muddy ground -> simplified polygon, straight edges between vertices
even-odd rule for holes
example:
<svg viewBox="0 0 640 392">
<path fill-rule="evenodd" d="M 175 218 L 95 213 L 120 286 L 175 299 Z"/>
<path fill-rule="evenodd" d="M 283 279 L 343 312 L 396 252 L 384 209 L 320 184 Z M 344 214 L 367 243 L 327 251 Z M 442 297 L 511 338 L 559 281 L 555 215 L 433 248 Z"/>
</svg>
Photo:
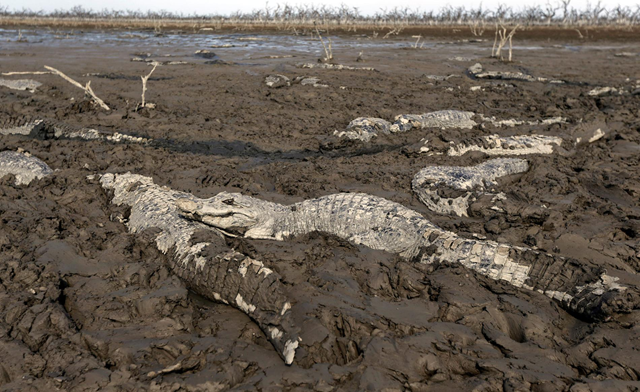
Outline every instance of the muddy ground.
<svg viewBox="0 0 640 392">
<path fill-rule="evenodd" d="M 0 137 L 0 150 L 24 149 L 48 163 L 56 173 L 26 186 L 15 186 L 8 176 L 0 181 L 0 382 L 2 390 L 138 391 L 305 390 L 467 391 L 637 391 L 640 386 L 640 310 L 594 324 L 573 317 L 545 296 L 496 282 L 454 265 L 432 269 L 318 233 L 284 242 L 231 240 L 228 245 L 255 258 L 281 274 L 307 347 L 288 368 L 260 330 L 242 311 L 194 295 L 166 268 L 167 257 L 155 249 L 154 233 L 130 234 L 118 218 L 124 209 L 110 205 L 110 197 L 87 175 L 129 171 L 153 177 L 156 183 L 207 198 L 226 189 L 286 204 L 338 192 L 364 192 L 388 198 L 420 212 L 440 226 L 469 237 L 475 234 L 494 240 L 596 262 L 607 268 L 640 273 L 640 95 L 588 96 L 594 87 L 610 86 L 634 90 L 640 75 L 640 57 L 614 56 L 621 52 L 638 52 L 637 44 L 546 41 L 518 41 L 512 65 L 489 58 L 492 41 L 454 44 L 431 41 L 421 49 L 411 49 L 409 40 L 336 39 L 335 62 L 377 68 L 377 72 L 295 68 L 296 63 L 317 61 L 321 46 L 253 45 L 210 50 L 228 64 L 207 64 L 193 52 L 207 48 L 206 39 L 185 36 L 110 40 L 119 32 L 107 33 L 100 39 L 85 39 L 82 32 L 46 38 L 22 30 L 29 42 L 17 42 L 10 35 L 0 51 L 0 71 L 36 71 L 49 64 L 83 83 L 92 79 L 92 88 L 112 109 L 109 113 L 96 107 L 75 87 L 54 75 L 31 76 L 44 84 L 33 93 L 0 87 L 0 106 L 3 112 L 149 137 L 160 142 L 146 145 L 76 140 L 38 140 L 20 136 Z M 539 119 L 563 115 L 569 122 L 535 129 L 545 135 L 569 135 L 576 124 L 606 121 L 609 132 L 598 141 L 548 156 L 528 156 L 531 168 L 526 174 L 504 180 L 499 188 L 509 199 L 545 209 L 543 214 L 479 212 L 468 218 L 433 215 L 411 192 L 411 178 L 424 166 L 437 164 L 472 165 L 488 159 L 478 152 L 459 157 L 418 154 L 423 137 L 438 145 L 472 136 L 529 134 L 535 130 L 527 125 L 512 128 L 476 127 L 471 130 L 419 130 L 375 138 L 369 143 L 338 140 L 332 135 L 358 116 L 385 117 L 445 109 L 467 110 L 502 119 Z M 569 81 L 564 84 L 472 80 L 464 71 L 477 61 L 490 70 L 517 71 Z M 185 61 L 189 64 L 160 66 L 150 78 L 146 99 L 157 108 L 134 111 L 140 99 L 140 77 L 151 69 L 146 63 L 129 61 L 138 53 L 150 53 L 152 59 Z M 266 75 L 317 76 L 328 88 L 297 84 L 272 89 L 263 84 Z M 460 76 L 437 82 L 426 75 Z M 362 50 L 365 62 L 354 61 Z"/>
</svg>

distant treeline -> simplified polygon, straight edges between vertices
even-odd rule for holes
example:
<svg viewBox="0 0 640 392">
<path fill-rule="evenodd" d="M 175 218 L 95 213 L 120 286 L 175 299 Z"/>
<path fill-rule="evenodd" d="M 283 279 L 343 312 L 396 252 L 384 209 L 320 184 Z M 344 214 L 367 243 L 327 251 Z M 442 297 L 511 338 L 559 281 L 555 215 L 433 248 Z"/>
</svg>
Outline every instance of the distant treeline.
<svg viewBox="0 0 640 392">
<path fill-rule="evenodd" d="M 525 6 L 517 9 L 502 5 L 493 10 L 485 9 L 481 7 L 476 9 L 449 6 L 436 11 L 424 11 L 398 7 L 390 9 L 383 9 L 371 15 L 361 14 L 358 8 L 345 5 L 335 7 L 320 5 L 278 5 L 248 12 L 236 12 L 230 15 L 206 15 L 175 13 L 167 11 L 113 10 L 107 9 L 96 11 L 77 6 L 68 10 L 36 11 L 24 8 L 17 10 L 0 5 L 0 17 L 5 20 L 15 18 L 85 20 L 105 21 L 111 20 L 156 21 L 177 21 L 219 24 L 240 24 L 288 27 L 305 26 L 312 24 L 331 26 L 426 26 L 449 25 L 491 24 L 499 23 L 535 26 L 544 25 L 567 26 L 634 26 L 640 23 L 640 4 L 634 7 L 603 5 L 600 1 L 583 9 L 577 9 L 571 6 L 570 0 L 562 0 L 554 4 Z"/>
<path fill-rule="evenodd" d="M 175 13 L 167 11 L 102 10 L 97 12 L 78 5 L 68 10 L 42 11 L 35 11 L 25 8 L 18 10 L 12 10 L 5 6 L 0 5 L 0 15 L 5 17 L 75 19 L 122 19 L 145 20 L 171 20 L 243 22 L 253 23 L 306 25 L 310 23 L 337 25 L 446 25 L 464 25 L 477 22 L 492 23 L 515 23 L 523 25 L 617 25 L 624 26 L 637 25 L 640 20 L 640 3 L 635 8 L 619 6 L 604 6 L 600 1 L 584 9 L 576 9 L 570 5 L 570 0 L 562 0 L 554 4 L 527 6 L 517 9 L 502 5 L 493 10 L 480 8 L 476 9 L 447 6 L 438 11 L 423 11 L 397 7 L 390 9 L 382 9 L 372 15 L 362 15 L 358 8 L 342 5 L 337 7 L 309 5 L 278 5 L 248 12 L 236 12 L 230 15 L 206 15 Z"/>
</svg>

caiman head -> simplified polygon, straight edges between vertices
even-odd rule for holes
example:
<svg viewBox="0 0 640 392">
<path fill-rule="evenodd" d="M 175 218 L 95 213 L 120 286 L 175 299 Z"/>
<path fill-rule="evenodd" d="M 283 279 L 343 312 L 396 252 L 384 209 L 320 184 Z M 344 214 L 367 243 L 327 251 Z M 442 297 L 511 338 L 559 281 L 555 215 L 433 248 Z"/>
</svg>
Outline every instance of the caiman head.
<svg viewBox="0 0 640 392">
<path fill-rule="evenodd" d="M 252 238 L 271 238 L 270 234 L 265 226 L 268 215 L 268 211 L 262 204 L 266 202 L 236 193 L 222 192 L 209 199 L 183 198 L 176 200 L 176 205 L 183 216 L 187 218 L 199 221 L 205 224 L 216 228 L 226 235 L 231 236 L 244 236 Z"/>
</svg>

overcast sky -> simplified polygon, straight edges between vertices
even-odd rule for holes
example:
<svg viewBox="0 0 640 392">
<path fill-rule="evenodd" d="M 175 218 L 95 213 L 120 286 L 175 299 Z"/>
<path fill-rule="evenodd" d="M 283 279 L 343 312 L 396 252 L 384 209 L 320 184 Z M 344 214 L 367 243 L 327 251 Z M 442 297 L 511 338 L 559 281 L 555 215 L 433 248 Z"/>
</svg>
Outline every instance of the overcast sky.
<svg viewBox="0 0 640 392">
<path fill-rule="evenodd" d="M 8 6 L 12 9 L 28 8 L 34 10 L 40 10 L 51 11 L 55 9 L 68 9 L 76 5 L 81 5 L 85 8 L 96 10 L 106 9 L 128 10 L 164 10 L 189 14 L 196 13 L 205 15 L 210 14 L 228 15 L 238 10 L 245 12 L 249 12 L 255 9 L 264 9 L 266 2 L 262 0 L 222 1 L 218 0 L 91 0 L 83 2 L 76 0 L 0 0 L 0 5 Z M 343 3 L 359 9 L 362 14 L 371 14 L 385 8 L 406 7 L 423 10 L 438 10 L 448 5 L 456 7 L 463 5 L 467 8 L 477 8 L 481 3 L 484 9 L 493 9 L 499 4 L 505 4 L 519 10 L 523 6 L 523 1 L 505 0 L 433 0 L 429 1 L 411 0 L 399 0 L 390 2 L 389 0 L 325 0 L 320 2 L 302 1 L 270 1 L 268 6 L 272 7 L 278 4 L 324 4 L 332 6 L 337 6 Z M 639 0 L 605 0 L 601 2 L 609 8 L 617 4 L 634 8 L 640 4 Z M 576 8 L 583 9 L 589 2 L 585 0 L 572 0 L 571 5 Z M 538 4 L 543 5 L 547 4 L 548 0 L 530 0 L 525 3 L 531 5 Z M 551 4 L 557 4 L 560 0 L 551 0 Z"/>
</svg>

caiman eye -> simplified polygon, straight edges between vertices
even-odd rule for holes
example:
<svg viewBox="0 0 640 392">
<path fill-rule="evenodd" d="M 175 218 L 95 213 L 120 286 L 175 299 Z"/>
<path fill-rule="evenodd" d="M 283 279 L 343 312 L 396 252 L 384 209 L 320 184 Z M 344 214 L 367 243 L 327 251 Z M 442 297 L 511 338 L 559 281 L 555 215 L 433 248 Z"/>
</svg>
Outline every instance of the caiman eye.
<svg viewBox="0 0 640 392">
<path fill-rule="evenodd" d="M 221 202 L 227 205 L 234 205 L 235 203 L 234 199 L 233 198 L 229 198 L 229 199 L 224 200 Z"/>
</svg>

